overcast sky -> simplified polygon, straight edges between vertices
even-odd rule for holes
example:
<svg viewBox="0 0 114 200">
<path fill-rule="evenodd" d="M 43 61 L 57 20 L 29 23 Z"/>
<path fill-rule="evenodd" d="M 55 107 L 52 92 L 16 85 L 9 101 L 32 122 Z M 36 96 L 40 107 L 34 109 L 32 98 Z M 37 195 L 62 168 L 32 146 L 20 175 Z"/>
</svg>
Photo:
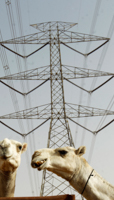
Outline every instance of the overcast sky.
<svg viewBox="0 0 114 200">
<path fill-rule="evenodd" d="M 13 34 L 15 29 L 15 37 L 31 34 L 38 31 L 29 25 L 33 24 L 51 21 L 58 21 L 78 23 L 72 30 L 77 32 L 110 38 L 110 41 L 104 46 L 86 58 L 83 56 L 61 45 L 61 56 L 62 64 L 78 67 L 114 73 L 114 36 L 113 32 L 114 26 L 114 0 L 36 0 L 32 1 L 28 0 L 20 0 L 17 5 L 15 0 L 11 0 L 11 5 L 6 4 L 4 0 L 0 0 L 0 28 L 3 40 L 7 40 L 13 38 Z M 85 145 L 87 149 L 86 153 L 84 157 L 88 160 L 94 169 L 109 182 L 114 185 L 113 171 L 114 167 L 114 161 L 113 157 L 114 147 L 114 122 L 98 133 L 96 137 L 91 133 L 84 130 L 75 124 L 69 122 L 72 134 L 76 148 L 77 148 L 81 145 Z M 36 149 L 45 148 L 47 144 L 49 125 L 49 121 L 29 136 L 24 139 L 24 138 L 0 124 L 0 140 L 4 139 L 5 137 L 17 140 L 22 142 L 25 141 L 28 143 L 28 152 L 25 157 L 23 153 L 21 165 L 18 170 L 16 184 L 16 189 L 15 196 L 30 196 L 39 195 L 41 182 L 42 172 L 37 172 L 33 173 L 33 170 L 30 165 L 31 156 Z M 65 101 L 71 103 L 80 104 L 85 106 L 89 106 L 101 109 L 107 109 L 114 111 L 114 105 L 113 107 L 114 100 L 113 96 L 114 94 L 113 89 L 114 81 L 113 79 L 90 95 L 69 83 L 64 82 Z M 21 60 L 21 65 L 17 65 L 17 59 L 15 55 L 9 51 L 5 50 L 11 73 L 12 74 L 28 69 L 32 69 L 44 66 L 49 65 L 49 46 L 46 47 L 34 55 L 27 59 L 26 64 Z M 19 111 L 28 108 L 28 100 L 25 100 L 20 94 L 16 94 L 16 99 L 14 91 L 12 94 L 7 87 L 0 83 L 0 116 L 1 116 L 15 112 L 14 104 L 19 107 Z M 33 107 L 45 104 L 50 102 L 50 82 L 47 83 L 30 94 L 30 106 Z M 41 120 L 36 120 L 28 121 L 24 120 L 20 122 L 15 119 L 0 119 L 5 123 L 19 132 L 27 133 L 42 122 Z M 114 119 L 114 115 L 103 117 L 104 119 L 100 126 L 98 126 L 101 121 L 102 117 L 94 117 L 75 119 L 77 122 L 91 130 L 94 131 L 102 127 Z M 74 80 L 74 82 L 87 90 L 93 89 L 108 79 L 110 77 L 100 77 L 96 79 L 90 78 Z M 24 82 L 17 81 L 13 81 L 15 88 L 23 92 L 31 89 L 38 85 L 41 81 L 29 81 L 27 82 L 29 86 Z M 74 48 L 83 52 L 88 48 L 87 44 L 76 44 L 71 46 Z M 30 45 L 26 47 L 25 55 L 40 47 Z M 0 61 L 0 77 L 5 76 L 2 61 Z M 11 45 L 7 46 L 15 50 L 15 46 Z M 9 16 L 12 16 L 14 21 L 11 22 Z M 99 45 L 96 41 L 95 46 Z M 37 177 L 37 184 L 36 181 L 35 176 Z M 20 51 L 23 55 L 23 50 Z M 90 49 L 93 47 L 91 44 Z"/>
</svg>

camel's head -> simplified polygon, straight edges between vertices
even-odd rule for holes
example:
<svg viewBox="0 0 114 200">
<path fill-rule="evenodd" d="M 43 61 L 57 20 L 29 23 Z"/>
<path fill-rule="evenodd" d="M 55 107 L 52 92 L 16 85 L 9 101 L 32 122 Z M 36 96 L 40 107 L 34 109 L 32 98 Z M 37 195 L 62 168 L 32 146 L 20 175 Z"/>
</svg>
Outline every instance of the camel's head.
<svg viewBox="0 0 114 200">
<path fill-rule="evenodd" d="M 27 144 L 25 143 L 21 144 L 20 142 L 14 140 L 10 140 L 6 138 L 2 141 L 0 141 L 0 170 L 5 171 L 12 171 L 19 167 L 21 159 L 21 153 L 23 153 L 27 148 Z"/>
<path fill-rule="evenodd" d="M 47 169 L 48 170 L 67 180 L 70 180 L 75 172 L 79 173 L 78 172 L 80 167 L 80 156 L 82 156 L 85 152 L 85 147 L 83 146 L 79 147 L 81 148 L 76 149 L 72 147 L 66 147 L 54 149 L 45 148 L 47 149 L 42 149 L 35 151 L 32 157 L 31 165 L 33 168 L 37 168 L 39 170 Z"/>
</svg>

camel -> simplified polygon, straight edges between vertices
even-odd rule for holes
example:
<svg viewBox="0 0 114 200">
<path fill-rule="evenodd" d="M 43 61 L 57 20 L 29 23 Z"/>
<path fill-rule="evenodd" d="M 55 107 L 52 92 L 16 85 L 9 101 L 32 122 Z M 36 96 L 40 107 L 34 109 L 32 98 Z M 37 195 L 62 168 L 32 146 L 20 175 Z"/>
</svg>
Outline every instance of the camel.
<svg viewBox="0 0 114 200">
<path fill-rule="evenodd" d="M 100 176 L 88 163 L 82 156 L 85 152 L 86 150 L 86 146 L 82 146 L 77 149 L 76 149 L 72 147 L 67 147 L 52 149 L 47 148 L 43 149 L 40 149 L 34 152 L 32 156 L 31 165 L 33 168 L 37 168 L 39 171 L 45 169 L 52 172 L 68 181 L 73 188 L 85 198 L 88 200 L 114 200 L 114 186 L 113 186 Z"/>
<path fill-rule="evenodd" d="M 20 142 L 14 140 L 10 140 L 6 138 L 2 141 L 0 141 L 0 197 L 14 197 L 15 187 L 16 176 L 17 172 L 17 168 L 19 167 L 21 159 L 21 155 L 27 148 L 27 144 L 25 143 L 21 144 Z"/>
</svg>

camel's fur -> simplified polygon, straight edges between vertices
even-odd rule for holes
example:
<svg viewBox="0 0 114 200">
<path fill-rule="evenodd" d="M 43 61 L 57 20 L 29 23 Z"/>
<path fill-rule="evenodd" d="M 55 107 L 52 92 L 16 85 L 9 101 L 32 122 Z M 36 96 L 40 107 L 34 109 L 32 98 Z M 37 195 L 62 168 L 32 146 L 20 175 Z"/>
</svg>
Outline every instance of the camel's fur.
<svg viewBox="0 0 114 200">
<path fill-rule="evenodd" d="M 5 138 L 3 141 L 0 141 L 0 197 L 13 197 L 14 195 L 15 188 L 15 184 L 17 169 L 19 167 L 21 159 L 21 155 L 27 148 L 27 144 L 25 143 L 22 144 L 19 142 Z"/>
<path fill-rule="evenodd" d="M 76 149 L 72 147 L 66 147 L 54 149 L 42 149 L 35 151 L 32 157 L 32 159 L 31 164 L 33 168 L 37 168 L 39 170 L 46 169 L 69 181 L 70 185 L 72 186 L 81 194 L 84 188 L 90 174 L 92 173 L 92 175 L 89 180 L 84 191 L 83 196 L 88 200 L 114 200 L 114 187 L 101 177 L 94 169 L 93 173 L 92 168 L 82 156 L 85 152 L 86 147 L 82 146 L 77 149 Z"/>
</svg>

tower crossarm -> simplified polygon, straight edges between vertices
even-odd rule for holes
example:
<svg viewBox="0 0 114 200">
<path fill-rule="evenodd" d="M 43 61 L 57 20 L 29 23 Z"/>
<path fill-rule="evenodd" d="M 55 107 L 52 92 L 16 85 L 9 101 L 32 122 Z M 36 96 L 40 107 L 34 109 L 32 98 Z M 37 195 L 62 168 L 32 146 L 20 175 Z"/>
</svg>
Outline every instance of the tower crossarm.
<svg viewBox="0 0 114 200">
<path fill-rule="evenodd" d="M 7 40 L 3 41 L 0 41 L 0 44 L 45 44 L 49 42 L 49 32 L 47 31 L 41 31 L 43 32 L 39 32 L 23 36 Z"/>
<path fill-rule="evenodd" d="M 88 69 L 77 67 L 65 65 L 62 65 L 63 78 L 71 79 L 86 78 L 93 77 L 110 76 L 114 76 L 114 73 L 107 72 L 95 70 Z M 49 78 L 50 76 L 50 65 L 46 66 L 45 66 L 33 69 L 10 75 L 2 77 L 0 77 L 0 80 L 32 80 L 45 80 Z M 53 74 L 53 79 L 56 78 L 60 79 L 59 75 L 58 77 L 56 72 L 54 76 Z"/>
<path fill-rule="evenodd" d="M 2 77 L 0 77 L 1 81 L 2 79 L 13 80 L 45 80 L 49 78 L 50 76 L 50 65 L 48 65 L 46 66 L 37 68 L 29 70 L 14 74 Z"/>
<path fill-rule="evenodd" d="M 102 71 L 94 70 L 83 68 L 71 66 L 66 65 L 62 65 L 63 77 L 68 79 L 72 79 L 85 78 L 94 77 L 109 76 L 114 76 L 114 73 L 106 72 Z"/>
<path fill-rule="evenodd" d="M 49 30 L 45 31 L 44 31 L 31 34 L 15 38 L 3 41 L 0 41 L 0 44 L 45 44 L 50 41 L 49 32 Z M 60 43 L 73 43 L 84 42 L 101 41 L 107 41 L 107 42 L 111 39 L 104 37 L 98 36 L 86 34 L 76 32 L 66 31 L 60 30 Z"/>
<path fill-rule="evenodd" d="M 48 119 L 50 117 L 51 113 L 50 108 L 51 108 L 51 104 L 44 104 L 46 105 L 39 106 L 24 110 L 20 111 L 5 115 L 1 116 L 0 115 L 0 119 Z"/>
<path fill-rule="evenodd" d="M 107 110 L 91 107 L 89 107 L 81 105 L 73 104 L 69 103 L 65 103 L 66 107 L 66 115 L 71 118 L 75 118 L 88 117 L 99 116 L 110 115 L 114 115 L 114 111 Z"/>
<path fill-rule="evenodd" d="M 86 106 L 69 103 L 65 103 L 66 113 L 66 118 L 67 120 L 67 116 L 71 118 L 91 117 L 96 116 L 110 115 L 114 115 L 114 111 L 106 110 L 92 107 L 88 107 Z M 39 106 L 24 110 L 1 116 L 0 115 L 0 119 L 46 119 L 50 117 L 51 115 L 51 104 L 47 104 Z M 53 104 L 54 107 L 56 107 L 53 111 L 53 118 L 57 120 L 64 119 L 64 114 L 62 110 L 62 103 L 58 105 L 59 106 Z"/>
<path fill-rule="evenodd" d="M 45 30 L 49 31 L 47 30 L 56 31 L 57 29 L 57 28 L 63 32 L 64 31 L 68 30 L 78 24 L 78 23 L 67 22 L 57 21 L 50 21 L 52 22 L 47 22 L 34 24 L 29 25 L 36 29 L 40 31 L 47 31 Z"/>
<path fill-rule="evenodd" d="M 50 38 L 49 32 L 50 34 L 50 30 L 53 26 L 53 29 L 51 31 L 56 31 L 57 27 L 58 27 L 60 43 L 70 43 L 85 42 L 98 41 L 102 40 L 109 41 L 109 38 L 98 36 L 87 34 L 85 34 L 77 32 L 67 31 L 69 29 L 78 23 L 63 23 L 57 22 L 53 23 L 47 22 L 46 24 L 42 25 L 43 23 L 37 24 L 30 25 L 35 28 L 42 31 L 35 33 L 19 37 L 3 41 L 0 41 L 0 44 L 44 44 L 54 39 Z M 42 29 L 41 27 L 42 26 Z"/>
<path fill-rule="evenodd" d="M 68 43 L 72 43 L 85 42 L 100 41 L 100 40 L 103 41 L 109 41 L 109 38 L 98 36 L 87 34 L 85 34 L 77 32 L 66 31 L 64 32 L 65 31 L 62 32 L 61 30 L 60 35 L 60 42 Z"/>
</svg>

